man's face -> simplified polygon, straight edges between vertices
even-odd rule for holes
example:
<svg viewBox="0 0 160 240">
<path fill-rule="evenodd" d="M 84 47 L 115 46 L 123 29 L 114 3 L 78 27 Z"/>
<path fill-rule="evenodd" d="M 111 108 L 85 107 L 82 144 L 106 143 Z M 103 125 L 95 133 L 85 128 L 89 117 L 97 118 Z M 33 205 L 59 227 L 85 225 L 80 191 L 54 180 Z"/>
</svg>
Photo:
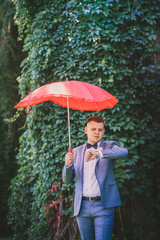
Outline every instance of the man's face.
<svg viewBox="0 0 160 240">
<path fill-rule="evenodd" d="M 98 142 L 102 139 L 105 132 L 104 124 L 103 123 L 99 123 L 92 121 L 88 123 L 84 130 L 88 137 L 88 142 L 93 145 L 94 144 Z"/>
</svg>

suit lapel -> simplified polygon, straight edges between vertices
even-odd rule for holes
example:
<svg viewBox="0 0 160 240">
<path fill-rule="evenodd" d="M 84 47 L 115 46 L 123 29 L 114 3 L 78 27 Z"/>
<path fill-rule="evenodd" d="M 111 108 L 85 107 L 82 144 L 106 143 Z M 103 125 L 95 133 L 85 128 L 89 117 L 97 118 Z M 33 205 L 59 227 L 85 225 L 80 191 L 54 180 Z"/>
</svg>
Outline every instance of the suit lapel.
<svg viewBox="0 0 160 240">
<path fill-rule="evenodd" d="M 103 148 L 103 151 L 105 149 L 106 145 L 104 141 L 102 140 L 101 139 L 100 146 L 99 147 Z"/>
</svg>

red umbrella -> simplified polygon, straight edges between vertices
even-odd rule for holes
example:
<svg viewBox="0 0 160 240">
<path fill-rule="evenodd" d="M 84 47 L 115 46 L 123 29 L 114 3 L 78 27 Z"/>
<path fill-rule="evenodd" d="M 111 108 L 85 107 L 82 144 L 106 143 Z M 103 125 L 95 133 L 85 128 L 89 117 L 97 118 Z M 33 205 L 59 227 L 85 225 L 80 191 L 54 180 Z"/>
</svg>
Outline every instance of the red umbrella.
<svg viewBox="0 0 160 240">
<path fill-rule="evenodd" d="M 104 109 L 113 107 L 118 101 L 116 97 L 112 95 L 103 89 L 97 86 L 85 82 L 77 81 L 64 81 L 62 82 L 56 82 L 45 85 L 35 90 L 27 96 L 14 107 L 16 108 L 20 108 L 27 107 L 27 112 L 29 112 L 29 106 L 30 106 L 41 103 L 47 101 L 52 101 L 57 104 L 68 108 L 68 120 L 69 140 L 69 148 L 72 152 L 71 148 L 70 125 L 70 121 L 69 108 L 82 111 L 100 111 Z"/>
</svg>

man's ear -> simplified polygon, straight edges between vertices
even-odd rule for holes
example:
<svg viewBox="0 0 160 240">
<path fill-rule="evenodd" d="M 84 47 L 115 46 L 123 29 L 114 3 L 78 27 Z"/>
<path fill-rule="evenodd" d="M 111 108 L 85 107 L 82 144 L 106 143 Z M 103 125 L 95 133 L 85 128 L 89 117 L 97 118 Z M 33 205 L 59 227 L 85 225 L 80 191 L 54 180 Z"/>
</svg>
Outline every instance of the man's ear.
<svg viewBox="0 0 160 240">
<path fill-rule="evenodd" d="M 84 130 L 85 134 L 87 134 L 87 127 L 85 127 Z"/>
</svg>

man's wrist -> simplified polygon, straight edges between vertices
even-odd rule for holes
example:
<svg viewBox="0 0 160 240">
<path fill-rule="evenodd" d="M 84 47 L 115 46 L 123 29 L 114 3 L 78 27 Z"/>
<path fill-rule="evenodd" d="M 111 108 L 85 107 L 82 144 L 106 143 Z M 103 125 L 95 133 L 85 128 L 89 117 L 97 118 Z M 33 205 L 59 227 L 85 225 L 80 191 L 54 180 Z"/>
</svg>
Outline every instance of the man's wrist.
<svg viewBox="0 0 160 240">
<path fill-rule="evenodd" d="M 102 158 L 103 156 L 102 152 L 100 150 L 96 150 L 96 158 Z"/>
<path fill-rule="evenodd" d="M 72 166 L 72 162 L 69 166 L 69 164 L 65 164 L 67 168 L 68 168 Z"/>
</svg>

